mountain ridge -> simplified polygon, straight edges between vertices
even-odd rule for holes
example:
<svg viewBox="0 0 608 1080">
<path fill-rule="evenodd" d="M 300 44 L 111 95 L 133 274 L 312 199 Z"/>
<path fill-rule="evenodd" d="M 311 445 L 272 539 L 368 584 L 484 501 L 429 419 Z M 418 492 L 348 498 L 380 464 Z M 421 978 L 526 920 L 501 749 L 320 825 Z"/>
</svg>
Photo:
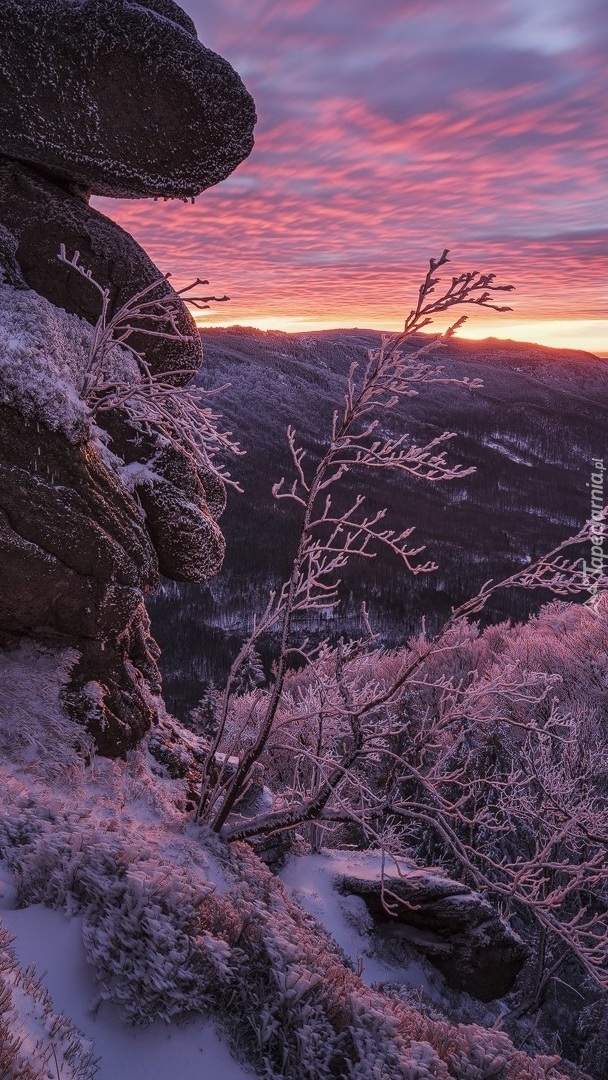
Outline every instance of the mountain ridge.
<svg viewBox="0 0 608 1080">
<path fill-rule="evenodd" d="M 578 529 L 590 514 L 587 488 L 592 460 L 602 455 L 608 429 L 608 361 L 590 353 L 491 338 L 478 343 L 454 338 L 425 358 L 430 364 L 444 367 L 448 379 L 484 378 L 480 391 L 443 382 L 420 387 L 420 393 L 381 418 L 382 430 L 396 435 L 408 431 L 418 445 L 449 429 L 458 435 L 448 447 L 448 457 L 478 471 L 471 477 L 446 484 L 426 484 L 409 477 L 374 476 L 374 491 L 367 496 L 371 509 L 388 506 L 391 527 L 415 525 L 414 541 L 426 543 L 427 553 L 440 567 L 434 574 L 404 579 L 400 568 L 379 560 L 362 568 L 372 572 L 365 582 L 356 563 L 344 576 L 342 620 L 323 619 L 306 630 L 360 632 L 359 602 L 365 599 L 384 640 L 395 644 L 418 629 L 423 613 L 431 627 L 489 578 L 501 578 Z M 207 388 L 226 387 L 212 402 L 247 452 L 232 468 L 244 487 L 244 495 L 232 495 L 221 523 L 229 547 L 222 573 L 206 587 L 168 586 L 149 602 L 154 631 L 163 651 L 165 689 L 171 707 L 183 715 L 207 679 L 219 680 L 251 613 L 288 572 L 297 520 L 271 498 L 271 483 L 292 472 L 284 431 L 292 423 L 311 462 L 321 448 L 320 432 L 328 431 L 333 409 L 340 407 L 350 364 L 366 360 L 366 349 L 379 345 L 381 333 L 371 330 L 321 330 L 295 334 L 239 328 L 211 328 L 201 333 L 205 363 L 197 380 Z M 540 605 L 540 597 L 521 594 L 496 603 L 491 618 L 522 617 Z M 349 476 L 346 495 L 365 488 L 365 475 L 360 489 Z M 417 335 L 408 349 L 433 340 L 432 336 Z"/>
</svg>

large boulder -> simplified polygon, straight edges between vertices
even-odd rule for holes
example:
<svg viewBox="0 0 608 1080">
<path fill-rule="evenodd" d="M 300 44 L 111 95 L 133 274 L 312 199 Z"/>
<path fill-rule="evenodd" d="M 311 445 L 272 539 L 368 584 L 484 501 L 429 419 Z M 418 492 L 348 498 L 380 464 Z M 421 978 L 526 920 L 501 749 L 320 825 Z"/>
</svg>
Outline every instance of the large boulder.
<svg viewBox="0 0 608 1080">
<path fill-rule="evenodd" d="M 225 509 L 226 493 L 224 484 L 214 471 L 196 465 L 187 451 L 160 438 L 156 433 L 143 434 L 135 431 L 129 419 L 120 410 L 111 410 L 100 417 L 101 422 L 111 437 L 111 447 L 129 467 L 122 472 L 145 512 L 146 528 L 154 546 L 161 574 L 175 581 L 204 583 L 220 571 L 225 551 L 225 540 L 216 520 Z"/>
<path fill-rule="evenodd" d="M 340 893 L 362 897 L 381 935 L 404 942 L 422 951 L 443 974 L 449 986 L 466 992 L 482 1001 L 489 1001 L 502 996 L 510 990 L 529 953 L 522 941 L 498 915 L 492 905 L 478 893 L 446 876 L 441 870 L 402 865 L 400 874 L 388 873 L 382 881 L 379 873 L 362 877 L 340 874 L 334 880 Z"/>
<path fill-rule="evenodd" d="M 0 37 L 0 152 L 95 194 L 131 198 L 150 196 L 189 198 L 227 177 L 252 150 L 255 104 L 230 64 L 197 41 L 191 21 L 171 0 L 153 0 L 148 4 L 131 3 L 126 0 L 3 0 Z"/>
<path fill-rule="evenodd" d="M 180 581 L 204 582 L 220 569 L 225 542 L 215 520 L 226 502 L 223 483 L 191 436 L 198 403 L 179 394 L 202 362 L 200 338 L 188 309 L 137 243 L 117 225 L 89 207 L 89 195 L 191 197 L 227 176 L 250 151 L 255 114 L 252 100 L 230 65 L 198 42 L 193 21 L 171 0 L 4 0 L 0 32 L 0 646 L 13 649 L 23 637 L 54 645 L 76 657 L 64 696 L 74 715 L 89 726 L 102 753 L 123 754 L 158 718 L 159 672 L 142 597 L 157 585 L 159 570 Z M 103 402 L 89 396 L 95 350 L 93 329 L 107 300 L 105 325 L 142 295 L 155 306 L 129 312 L 129 341 L 104 353 L 96 384 L 107 384 Z M 107 401 L 108 383 L 121 400 Z"/>
<path fill-rule="evenodd" d="M 29 167 L 0 159 L 0 213 L 5 226 L 0 236 L 0 259 L 5 267 L 5 278 L 18 285 L 17 277 L 56 306 L 96 324 L 101 310 L 101 296 L 91 282 L 56 258 L 62 243 L 70 255 L 78 249 L 81 262 L 98 282 L 110 290 L 111 312 L 117 311 L 138 291 L 160 280 L 161 274 L 135 240 L 119 226 Z M 148 435 L 144 440 L 134 430 L 123 409 L 100 413 L 97 421 L 110 433 L 112 451 L 127 464 L 154 461 L 154 469 L 133 474 L 133 487 L 145 508 L 148 529 L 155 546 L 163 575 L 182 581 L 204 582 L 219 571 L 224 553 L 224 539 L 215 521 L 225 506 L 225 489 L 214 473 L 195 469 L 187 454 Z M 143 353 L 153 375 L 170 374 L 172 382 L 186 384 L 202 363 L 202 348 L 193 318 L 166 281 L 161 281 L 150 298 L 174 297 L 174 328 L 166 320 L 152 324 L 156 333 L 177 331 L 179 338 L 168 339 L 139 333 L 132 335 L 128 342 Z"/>
<path fill-rule="evenodd" d="M 76 390 L 93 334 L 87 323 L 60 310 L 29 289 L 0 284 L 0 639 L 6 645 L 24 636 L 77 649 L 81 658 L 74 670 L 68 696 L 72 711 L 94 732 L 100 750 L 118 754 L 135 744 L 157 715 L 153 697 L 160 690 L 154 643 L 150 639 L 141 597 L 158 583 L 159 549 L 163 568 L 186 580 L 206 580 L 222 561 L 223 538 L 209 511 L 201 478 L 184 451 L 156 441 L 154 432 L 137 447 L 129 445 L 126 431 L 121 434 L 127 451 L 156 459 L 157 473 L 147 460 L 130 466 L 116 452 L 121 439 L 112 442 L 96 427 Z M 0 236 L 0 272 L 5 278 L 12 265 L 12 246 L 5 230 Z M 208 484 L 214 509 L 221 510 L 222 485 Z"/>
<path fill-rule="evenodd" d="M 83 318 L 95 326 L 101 311 L 101 299 L 98 290 L 82 276 L 58 260 L 60 245 L 64 244 L 69 257 L 79 250 L 81 262 L 100 285 L 110 290 L 110 314 L 115 313 L 138 292 L 160 279 L 162 274 L 138 243 L 121 227 L 88 205 L 87 200 L 69 193 L 57 183 L 28 166 L 0 157 L 0 223 L 12 236 L 12 266 L 16 264 L 26 284 L 54 305 Z M 202 363 L 202 349 L 194 321 L 185 305 L 176 305 L 175 326 L 182 340 L 169 340 L 142 334 L 133 336 L 129 343 L 145 352 L 146 360 L 154 374 L 183 371 L 180 382 L 186 382 Z M 165 281 L 151 294 L 152 298 L 177 297 L 169 283 Z M 156 331 L 171 330 L 167 323 L 155 326 Z"/>
</svg>

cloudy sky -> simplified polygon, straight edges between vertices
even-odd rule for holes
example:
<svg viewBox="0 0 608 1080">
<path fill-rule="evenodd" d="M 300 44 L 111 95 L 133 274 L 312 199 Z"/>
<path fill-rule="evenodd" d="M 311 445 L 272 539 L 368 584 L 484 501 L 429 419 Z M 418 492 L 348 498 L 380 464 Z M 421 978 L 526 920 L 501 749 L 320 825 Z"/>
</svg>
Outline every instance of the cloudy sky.
<svg viewBox="0 0 608 1080">
<path fill-rule="evenodd" d="M 608 352 L 608 13 L 603 0 L 182 0 L 206 45 L 229 59 L 255 98 L 259 117 L 255 150 L 227 181 L 199 197 L 195 204 L 95 200 L 97 205 L 134 233 L 163 271 L 171 270 L 180 284 L 196 274 L 209 278 L 215 292 L 233 298 L 208 316 L 208 322 L 294 329 L 345 326 L 398 328 L 429 257 L 451 248 L 454 272 L 472 269 L 497 271 L 499 281 L 515 283 L 512 314 L 472 318 L 463 332 L 469 337 L 501 336 Z"/>
</svg>

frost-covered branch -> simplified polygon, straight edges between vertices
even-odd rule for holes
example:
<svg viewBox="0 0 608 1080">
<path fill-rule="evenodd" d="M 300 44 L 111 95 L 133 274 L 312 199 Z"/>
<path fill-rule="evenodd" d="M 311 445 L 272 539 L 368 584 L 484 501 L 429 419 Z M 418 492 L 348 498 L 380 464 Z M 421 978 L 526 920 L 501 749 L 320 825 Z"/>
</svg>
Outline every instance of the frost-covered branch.
<svg viewBox="0 0 608 1080">
<path fill-rule="evenodd" d="M 82 262 L 78 250 L 70 257 L 62 243 L 58 256 L 58 260 L 87 280 L 100 296 L 101 311 L 93 332 L 86 366 L 77 389 L 94 419 L 102 413 L 117 409 L 124 411 L 135 431 L 142 435 L 159 436 L 186 453 L 197 467 L 211 470 L 225 482 L 240 490 L 238 484 L 218 459 L 226 455 L 242 453 L 231 432 L 221 428 L 221 415 L 208 404 L 209 397 L 219 391 L 207 391 L 199 387 L 182 385 L 184 380 L 196 374 L 195 370 L 176 369 L 157 374 L 152 371 L 143 351 L 134 346 L 133 336 L 183 342 L 195 340 L 193 335 L 185 334 L 181 328 L 184 301 L 198 307 L 208 307 L 211 301 L 224 302 L 228 297 L 186 295 L 199 286 L 209 284 L 206 280 L 198 279 L 177 292 L 159 290 L 168 283 L 169 274 L 160 277 L 137 292 L 112 315 L 110 289 L 99 284 Z"/>
<path fill-rule="evenodd" d="M 597 793 L 589 747 L 597 713 L 572 703 L 566 669 L 533 662 L 531 640 L 513 630 L 498 660 L 470 623 L 500 588 L 546 589 L 559 596 L 578 597 L 594 592 L 594 608 L 578 607 L 580 623 L 608 646 L 608 608 L 602 597 L 606 579 L 589 581 L 583 559 L 569 558 L 569 551 L 608 535 L 606 521 L 590 523 L 542 557 L 498 582 L 486 582 L 476 595 L 455 609 L 432 640 L 424 636 L 391 653 L 378 648 L 366 614 L 367 640 L 332 646 L 326 641 L 315 650 L 292 645 L 292 625 L 296 613 L 336 606 L 341 572 L 351 558 L 370 559 L 383 549 L 398 557 L 409 572 L 429 572 L 435 564 L 418 561 L 424 548 L 411 545 L 412 528 L 386 529 L 384 510 L 369 512 L 362 493 L 345 505 L 333 492 L 353 469 L 394 469 L 432 482 L 460 478 L 472 471 L 448 462 L 443 446 L 453 437 L 448 431 L 418 448 L 407 434 L 392 438 L 381 433 L 380 421 L 402 398 L 414 395 L 423 385 L 446 381 L 475 389 L 478 380 L 452 380 L 424 359 L 436 342 L 405 356 L 400 347 L 435 314 L 462 302 L 505 310 L 492 299 L 493 275 L 468 274 L 455 278 L 436 300 L 436 270 L 448 260 L 446 251 L 430 268 L 402 333 L 384 339 L 362 367 L 351 365 L 342 409 L 334 412 L 330 436 L 318 463 L 311 461 L 290 425 L 287 438 L 295 475 L 274 485 L 274 498 L 293 502 L 301 514 L 299 541 L 290 576 L 272 596 L 232 665 L 203 772 L 197 816 L 228 841 L 247 840 L 313 826 L 319 832 L 354 826 L 363 838 L 392 858 L 439 852 L 448 867 L 535 923 L 572 955 L 599 986 L 608 988 L 608 899 L 605 877 L 608 806 Z M 279 643 L 271 682 L 243 698 L 235 695 L 239 673 L 261 635 L 278 631 Z M 241 810 L 241 800 L 261 762 L 274 789 L 273 806 L 258 814 Z M 538 649 L 551 630 L 543 622 L 532 644 Z M 295 651 L 306 666 L 296 673 L 288 667 Z"/>
<path fill-rule="evenodd" d="M 263 758 L 270 782 L 279 789 L 274 808 L 259 815 L 232 816 L 221 834 L 231 841 L 293 830 L 314 821 L 321 829 L 355 825 L 368 844 L 376 845 L 380 834 L 391 837 L 386 850 L 393 857 L 440 859 L 475 887 L 488 892 L 535 923 L 568 950 L 597 984 L 608 989 L 608 893 L 605 870 L 608 853 L 608 803 L 601 781 L 608 767 L 605 732 L 600 727 L 605 711 L 605 681 L 608 674 L 608 604 L 605 596 L 597 608 L 556 606 L 568 629 L 553 626 L 552 605 L 528 625 L 514 630 L 488 631 L 493 646 L 461 619 L 433 646 L 420 638 L 404 650 L 361 652 L 354 643 L 321 652 L 304 672 L 290 675 Z M 596 707 L 573 704 L 573 679 L 579 679 L 579 698 L 598 662 L 603 662 Z M 556 672 L 533 666 L 550 650 Z"/>
<path fill-rule="evenodd" d="M 222 830 L 254 765 L 264 749 L 276 719 L 288 666 L 293 620 L 296 613 L 336 605 L 341 571 L 352 557 L 370 557 L 376 544 L 392 550 L 413 573 L 428 572 L 436 567 L 434 563 L 413 561 L 425 549 L 408 545 L 411 527 L 398 531 L 379 528 L 381 516 L 351 515 L 362 507 L 363 496 L 346 515 L 330 515 L 331 497 L 329 490 L 355 468 L 393 468 L 430 480 L 458 479 L 472 472 L 457 464 L 449 465 L 440 446 L 453 436 L 448 431 L 421 448 L 410 444 L 407 437 L 378 438 L 376 433 L 382 415 L 390 411 L 400 399 L 417 393 L 419 385 L 440 382 L 474 388 L 480 385 L 478 380 L 447 378 L 442 369 L 427 363 L 425 357 L 438 343 L 431 342 L 407 357 L 399 347 L 434 313 L 450 309 L 457 304 L 473 302 L 483 306 L 494 306 L 489 290 L 494 275 L 469 274 L 454 282 L 438 300 L 429 299 L 435 287 L 434 271 L 447 262 L 447 251 L 437 260 L 431 260 L 413 317 L 411 313 L 401 334 L 382 337 L 379 349 L 371 350 L 362 371 L 356 363 L 350 369 L 342 415 L 334 414 L 330 439 L 318 464 L 307 471 L 305 451 L 298 446 L 294 429 L 288 429 L 288 442 L 296 476 L 288 490 L 283 479 L 272 490 L 277 499 L 288 498 L 300 506 L 302 516 L 299 540 L 290 576 L 272 602 L 265 624 L 280 629 L 274 680 L 264 715 L 251 745 L 238 754 L 238 765 L 228 787 L 219 803 L 210 801 L 207 782 L 204 778 L 197 815 L 210 814 L 213 829 Z M 251 649 L 262 631 L 255 627 L 243 649 Z M 228 686 L 224 701 L 229 702 L 230 690 Z"/>
</svg>

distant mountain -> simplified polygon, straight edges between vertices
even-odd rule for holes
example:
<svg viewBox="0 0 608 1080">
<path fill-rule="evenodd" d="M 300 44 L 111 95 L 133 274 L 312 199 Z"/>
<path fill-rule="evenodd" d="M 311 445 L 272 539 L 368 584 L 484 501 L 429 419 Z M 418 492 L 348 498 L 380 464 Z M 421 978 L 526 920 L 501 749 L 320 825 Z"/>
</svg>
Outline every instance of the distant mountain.
<svg viewBox="0 0 608 1080">
<path fill-rule="evenodd" d="M 476 467 L 477 473 L 461 481 L 435 484 L 388 474 L 350 474 L 347 493 L 367 490 L 370 508 L 388 507 L 387 525 L 416 525 L 415 538 L 440 567 L 434 574 L 411 576 L 388 558 L 353 562 L 344 577 L 342 606 L 335 619 L 310 618 L 306 632 L 357 632 L 361 599 L 366 599 L 375 626 L 388 644 L 400 642 L 418 628 L 424 614 L 431 629 L 456 604 L 475 592 L 486 579 L 505 575 L 579 529 L 590 513 L 588 487 L 593 459 L 604 455 L 608 430 L 608 361 L 587 353 L 492 339 L 475 342 L 454 339 L 428 357 L 453 378 L 483 378 L 484 389 L 473 391 L 440 383 L 421 387 L 419 396 L 404 400 L 381 425 L 389 434 L 408 432 L 419 445 L 446 430 L 458 433 L 448 448 L 451 460 Z M 201 682 L 221 679 L 252 612 L 264 604 L 268 590 L 287 574 L 298 525 L 289 505 L 272 500 L 271 483 L 292 473 L 284 430 L 290 422 L 312 458 L 319 453 L 335 407 L 340 407 L 349 366 L 379 344 L 380 334 L 364 330 L 337 330 L 293 334 L 238 327 L 203 331 L 206 364 L 201 378 L 209 388 L 231 383 L 215 401 L 247 454 L 233 463 L 232 473 L 243 483 L 244 495 L 232 494 L 221 524 L 229 546 L 223 572 L 206 587 L 167 584 L 149 603 L 153 631 L 162 648 L 165 692 L 170 705 L 182 715 L 200 696 Z M 500 595 L 490 614 L 491 618 L 522 617 L 544 600 L 537 594 Z"/>
</svg>

